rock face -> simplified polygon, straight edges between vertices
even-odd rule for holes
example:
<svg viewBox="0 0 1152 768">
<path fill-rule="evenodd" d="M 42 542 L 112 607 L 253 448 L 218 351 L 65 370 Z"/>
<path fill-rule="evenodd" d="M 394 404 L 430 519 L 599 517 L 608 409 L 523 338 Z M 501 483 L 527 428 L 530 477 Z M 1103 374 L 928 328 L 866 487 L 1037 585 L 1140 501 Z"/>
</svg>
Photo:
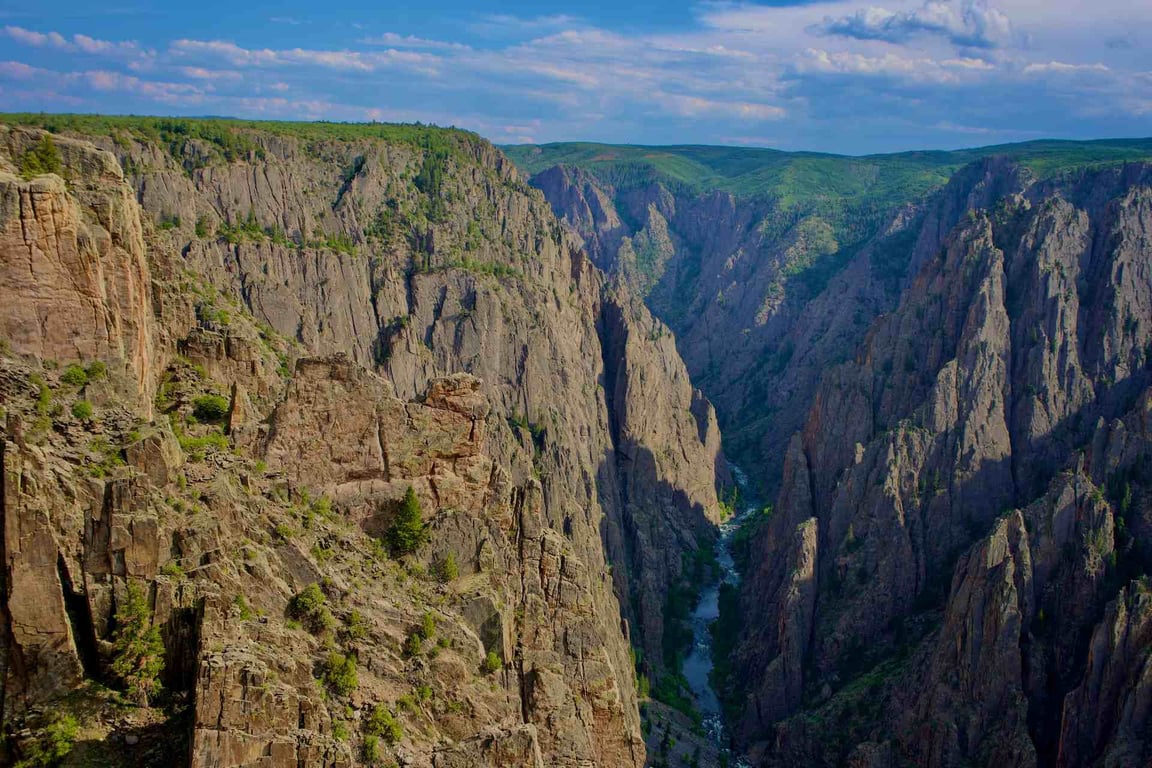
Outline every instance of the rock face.
<svg viewBox="0 0 1152 768">
<path fill-rule="evenodd" d="M 0 665 L 5 723 L 30 727 L 13 744 L 16 755 L 28 750 L 59 701 L 84 685 L 120 686 L 118 630 L 131 588 L 141 587 L 164 642 L 164 687 L 188 719 L 91 717 L 101 731 L 85 744 L 96 759 L 216 766 L 358 765 L 388 758 L 410 766 L 500 765 L 615 766 L 644 764 L 630 640 L 659 672 L 665 588 L 684 575 L 684 555 L 709 543 L 718 513 L 716 482 L 726 477 L 714 412 L 690 383 L 667 330 L 620 286 L 611 286 L 499 153 L 475 136 L 447 131 L 309 138 L 224 124 L 211 130 L 147 123 L 106 134 L 56 137 L 67 185 L 54 175 L 18 179 L 19 156 L 41 138 L 36 130 L 0 127 L 4 235 L 0 243 L 0 285 L 12 300 L 0 312 L 5 354 L 0 380 L 6 418 Z M 414 556 L 388 558 L 387 537 L 409 486 L 420 500 L 429 540 Z M 373 724 L 376 710 L 390 712 L 401 733 Z M 52 363 L 85 365 L 86 382 Z M 310 585 L 320 585 L 309 611 L 299 606 Z"/>
<path fill-rule="evenodd" d="M 45 174 L 23 185 L 13 174 L 13 165 L 0 166 L 3 197 L 0 201 L 0 249 L 4 254 L 0 281 L 9 297 L 0 324 L 0 335 L 15 348 L 46 360 L 98 359 L 118 361 L 139 388 L 145 403 L 153 394 L 146 389 L 154 376 L 156 342 L 149 313 L 151 278 L 139 216 L 134 215 L 135 201 L 114 156 L 86 150 L 82 144 L 64 141 L 59 144 L 67 161 L 82 175 L 83 181 L 69 189 L 61 177 Z M 4 132 L 2 150 L 8 158 L 17 157 L 33 145 L 35 137 L 22 132 Z"/>
<path fill-rule="evenodd" d="M 920 204 L 910 202 L 891 211 L 834 198 L 830 206 L 790 207 L 784 202 L 718 192 L 702 192 L 657 179 L 613 183 L 579 167 L 556 166 L 532 177 L 531 183 L 543 191 L 556 212 L 584 240 L 597 265 L 628 283 L 675 333 L 677 344 L 695 384 L 716 404 L 729 451 L 745 466 L 756 468 L 753 479 L 770 499 L 779 491 L 789 440 L 800 428 L 825 370 L 852 358 L 876 318 L 896 308 L 903 289 L 970 207 L 988 207 L 1016 185 L 1018 172 L 1000 158 L 962 168 L 942 193 Z"/>
<path fill-rule="evenodd" d="M 1067 733 L 1078 734 L 1084 687 L 1116 698 L 1087 661 L 1089 637 L 1109 631 L 1099 623 L 1148 571 L 1143 468 L 1148 462 L 1142 425 L 1152 373 L 1147 231 L 1152 220 L 1149 167 L 1139 165 L 1082 174 L 1050 183 L 1033 183 L 991 161 L 976 173 L 992 197 L 963 196 L 974 207 L 921 264 L 893 313 L 876 321 L 853 361 L 829 370 L 817 391 L 804 428 L 789 445 L 776 515 L 758 542 L 761 565 L 750 574 L 741 603 L 748 620 L 739 653 L 742 739 L 766 765 L 787 765 L 800 758 L 826 765 L 871 754 L 893 754 L 916 765 L 1093 765 L 1132 749 L 1125 731 L 1096 736 L 1089 750 L 1066 746 Z M 937 201 L 935 210 L 952 209 L 959 178 Z M 934 238 L 938 216 L 926 215 L 918 242 Z M 797 585 L 814 557 L 814 584 Z M 1119 438 L 1126 448 L 1106 447 Z"/>
</svg>

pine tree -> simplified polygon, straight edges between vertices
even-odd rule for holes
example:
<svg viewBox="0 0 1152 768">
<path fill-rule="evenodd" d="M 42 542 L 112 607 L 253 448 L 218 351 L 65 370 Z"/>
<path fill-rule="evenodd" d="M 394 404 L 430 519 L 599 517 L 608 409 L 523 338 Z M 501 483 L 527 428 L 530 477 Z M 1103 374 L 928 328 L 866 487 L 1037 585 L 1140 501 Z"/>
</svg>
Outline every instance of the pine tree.
<svg viewBox="0 0 1152 768">
<path fill-rule="evenodd" d="M 160 689 L 159 678 L 164 666 L 164 647 L 158 627 L 153 625 L 151 613 L 143 589 L 130 581 L 124 602 L 117 611 L 115 617 L 116 628 L 112 640 L 115 655 L 112 664 L 112 671 L 123 683 L 132 697 L 144 706 L 148 706 L 149 698 Z"/>
<path fill-rule="evenodd" d="M 386 533 L 386 540 L 394 556 L 401 556 L 413 553 L 425 543 L 427 534 L 422 511 L 419 501 L 412 487 L 408 487 L 393 524 Z"/>
</svg>

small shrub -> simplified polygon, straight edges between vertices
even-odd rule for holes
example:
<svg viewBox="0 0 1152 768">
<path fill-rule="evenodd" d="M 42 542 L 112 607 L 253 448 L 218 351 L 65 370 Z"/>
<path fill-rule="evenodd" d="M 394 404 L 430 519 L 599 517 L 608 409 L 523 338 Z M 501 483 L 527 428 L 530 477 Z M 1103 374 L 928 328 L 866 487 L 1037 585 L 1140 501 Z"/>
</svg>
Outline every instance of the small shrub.
<svg viewBox="0 0 1152 768">
<path fill-rule="evenodd" d="M 217 451 L 227 451 L 229 447 L 228 439 L 218 427 L 206 435 L 195 437 L 189 436 L 177 429 L 177 440 L 182 450 L 194 461 L 202 460 L 207 449 L 211 448 Z"/>
<path fill-rule="evenodd" d="M 379 742 L 379 737 L 372 735 L 365 735 L 363 740 L 362 755 L 362 759 L 366 762 L 373 765 L 379 761 L 381 757 Z"/>
<path fill-rule="evenodd" d="M 62 164 L 59 153 L 50 135 L 45 134 L 33 148 L 24 153 L 21 159 L 20 168 L 22 176 L 27 180 L 43 174 L 54 173 L 59 175 L 62 171 Z"/>
<path fill-rule="evenodd" d="M 374 737 L 382 739 L 390 744 L 398 743 L 403 737 L 403 729 L 392 713 L 382 705 L 378 704 L 372 710 L 363 727 L 366 737 Z"/>
<path fill-rule="evenodd" d="M 69 714 L 56 715 L 47 725 L 38 731 L 22 750 L 23 757 L 14 764 L 14 768 L 51 768 L 58 765 L 71 753 L 79 731 L 79 722 Z"/>
<path fill-rule="evenodd" d="M 436 572 L 438 579 L 443 583 L 448 583 L 458 578 L 459 573 L 457 563 L 453 553 L 450 553 L 437 565 Z"/>
<path fill-rule="evenodd" d="M 347 641 L 352 641 L 364 639 L 368 634 L 368 627 L 363 617 L 358 611 L 354 609 L 344 619 L 345 626 L 342 633 Z"/>
<path fill-rule="evenodd" d="M 78 400 L 72 405 L 71 412 L 74 417 L 83 421 L 88 421 L 92 419 L 94 413 L 92 404 L 86 400 Z"/>
<path fill-rule="evenodd" d="M 288 612 L 290 618 L 298 620 L 312 632 L 318 634 L 329 631 L 333 628 L 335 621 L 327 605 L 327 599 L 317 583 L 312 583 L 299 593 L 293 597 L 289 603 Z"/>
<path fill-rule="evenodd" d="M 422 617 L 421 632 L 424 639 L 432 639 L 435 633 L 436 627 L 436 620 L 434 615 L 430 612 L 425 612 Z"/>
<path fill-rule="evenodd" d="M 503 665 L 501 658 L 495 651 L 489 651 L 486 656 L 482 665 L 482 669 L 485 674 L 492 674 L 500 670 Z"/>
<path fill-rule="evenodd" d="M 196 396 L 193 401 L 193 414 L 197 420 L 204 422 L 211 422 L 220 421 L 228 415 L 230 404 L 228 399 L 219 395 L 211 394 Z"/>
<path fill-rule="evenodd" d="M 164 648 L 158 626 L 153 625 L 151 611 L 143 591 L 138 585 L 129 582 L 125 599 L 115 614 L 115 630 L 112 641 L 114 656 L 112 664 L 112 671 L 126 687 L 130 695 L 146 707 L 150 697 L 160 689 L 159 677 L 164 665 Z"/>
<path fill-rule="evenodd" d="M 78 365 L 74 364 L 68 366 L 61 375 L 61 381 L 66 384 L 76 387 L 82 387 L 87 384 L 88 378 L 88 374 L 84 368 Z"/>
<path fill-rule="evenodd" d="M 321 680 L 331 693 L 338 696 L 348 696 L 358 687 L 358 680 L 356 662 L 354 656 L 345 656 L 338 652 L 334 651 L 329 653 L 321 668 Z"/>
<path fill-rule="evenodd" d="M 403 651 L 406 656 L 413 657 L 420 655 L 423 648 L 424 638 L 420 630 L 418 629 L 412 631 L 407 637 L 403 646 Z"/>
<path fill-rule="evenodd" d="M 237 609 L 239 618 L 243 621 L 248 621 L 253 617 L 253 613 L 244 596 L 239 594 L 234 597 L 233 604 Z"/>
</svg>

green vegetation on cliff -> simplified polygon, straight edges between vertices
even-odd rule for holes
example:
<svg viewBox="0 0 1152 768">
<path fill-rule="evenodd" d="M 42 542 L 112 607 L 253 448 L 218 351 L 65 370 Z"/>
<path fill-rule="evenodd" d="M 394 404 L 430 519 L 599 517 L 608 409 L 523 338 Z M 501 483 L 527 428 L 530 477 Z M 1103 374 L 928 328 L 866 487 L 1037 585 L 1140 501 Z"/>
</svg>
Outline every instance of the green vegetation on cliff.
<svg viewBox="0 0 1152 768">
<path fill-rule="evenodd" d="M 168 144 L 178 140 L 197 139 L 215 145 L 227 160 L 239 159 L 252 152 L 255 157 L 264 156 L 257 144 L 257 133 L 266 136 L 287 136 L 308 141 L 381 139 L 391 142 L 449 150 L 453 146 L 462 147 L 480 140 L 476 134 L 459 129 L 420 124 L 363 123 L 243 120 L 223 118 L 184 118 L 139 116 L 30 113 L 0 114 L 0 123 L 42 128 L 52 133 L 71 132 L 91 136 L 116 136 L 124 134 Z"/>
</svg>

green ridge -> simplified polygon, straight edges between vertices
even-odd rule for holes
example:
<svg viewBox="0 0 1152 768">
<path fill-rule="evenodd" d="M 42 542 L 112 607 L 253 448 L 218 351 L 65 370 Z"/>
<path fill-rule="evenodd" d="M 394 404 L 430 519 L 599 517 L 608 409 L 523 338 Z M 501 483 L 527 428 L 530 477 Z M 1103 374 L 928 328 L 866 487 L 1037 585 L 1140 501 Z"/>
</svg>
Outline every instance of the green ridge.
<svg viewBox="0 0 1152 768">
<path fill-rule="evenodd" d="M 953 151 L 918 151 L 884 155 L 850 156 L 754 148 L 686 145 L 658 147 L 580 143 L 502 146 L 502 150 L 527 174 L 534 174 L 558 164 L 581 167 L 606 183 L 626 187 L 654 180 L 700 192 L 720 190 L 744 197 L 764 196 L 774 198 L 785 208 L 822 202 L 867 203 L 881 207 L 914 199 L 943 185 L 957 169 L 978 159 L 996 155 L 1009 156 L 1043 178 L 1082 167 L 1152 159 L 1152 138 L 1081 141 L 1044 140 Z"/>
</svg>

